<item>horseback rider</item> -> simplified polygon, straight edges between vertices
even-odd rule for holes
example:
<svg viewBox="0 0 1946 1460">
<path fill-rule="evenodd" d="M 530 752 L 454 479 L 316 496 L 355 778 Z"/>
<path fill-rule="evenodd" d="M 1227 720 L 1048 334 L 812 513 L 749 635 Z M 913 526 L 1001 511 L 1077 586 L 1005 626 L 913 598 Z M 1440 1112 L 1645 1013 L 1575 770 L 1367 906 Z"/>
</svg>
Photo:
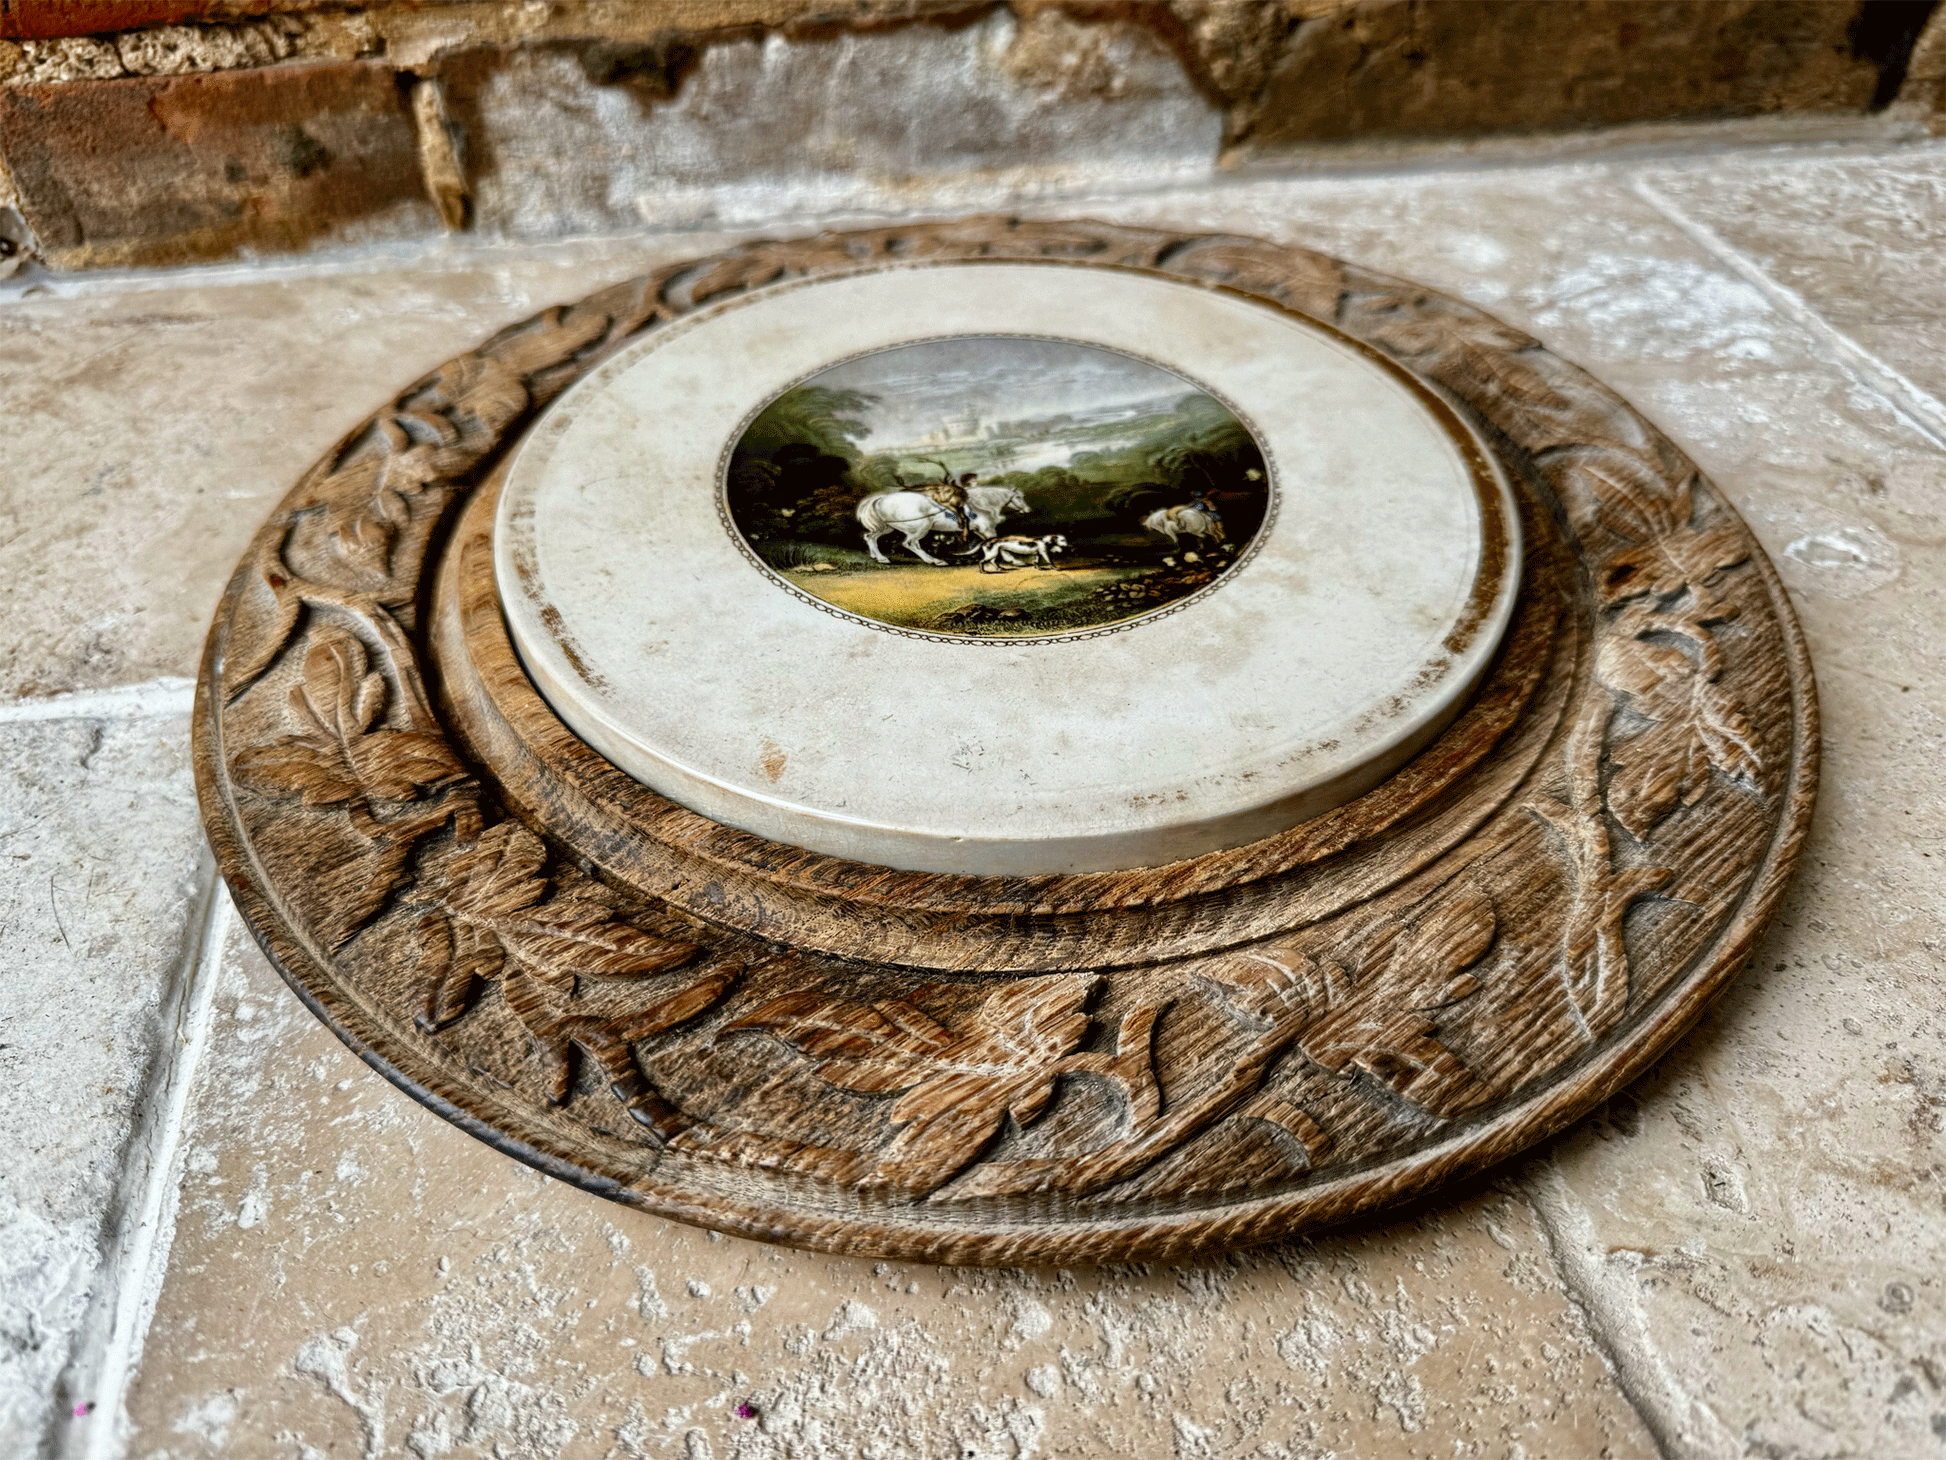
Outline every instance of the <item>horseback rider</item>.
<svg viewBox="0 0 1946 1460">
<path fill-rule="evenodd" d="M 979 482 L 978 472 L 964 472 L 955 479 L 943 462 L 931 459 L 924 459 L 939 468 L 941 475 L 938 481 L 918 484 L 915 488 L 952 515 L 959 527 L 959 539 L 965 543 L 971 531 L 970 516 L 967 507 L 969 490 Z"/>
<path fill-rule="evenodd" d="M 1208 520 L 1212 530 L 1210 534 L 1211 540 L 1219 543 L 1224 541 L 1225 534 L 1221 513 L 1209 502 L 1210 490 L 1207 486 L 1195 489 L 1190 501 L 1170 510 L 1170 520 L 1180 525 L 1182 521 L 1180 514 L 1191 511 L 1201 512 Z"/>
</svg>

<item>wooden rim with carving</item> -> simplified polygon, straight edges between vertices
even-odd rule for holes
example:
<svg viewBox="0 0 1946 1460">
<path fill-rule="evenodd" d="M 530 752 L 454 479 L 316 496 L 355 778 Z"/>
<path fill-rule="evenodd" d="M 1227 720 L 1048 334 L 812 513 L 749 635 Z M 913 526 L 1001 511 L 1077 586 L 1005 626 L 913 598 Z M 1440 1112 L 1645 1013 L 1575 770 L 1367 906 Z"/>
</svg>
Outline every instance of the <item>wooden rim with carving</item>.
<svg viewBox="0 0 1946 1460">
<path fill-rule="evenodd" d="M 837 957 L 907 966 L 1002 973 L 1119 966 L 1216 950 L 1276 932 L 1389 885 L 1460 841 L 1515 790 L 1542 753 L 1571 696 L 1576 645 L 1566 609 L 1572 554 L 1540 504 L 1527 500 L 1528 588 L 1509 636 L 1484 683 L 1454 724 L 1399 772 L 1356 801 L 1271 839 L 1169 865 L 1125 873 L 1009 878 L 912 873 L 820 855 L 724 826 L 664 798 L 616 768 L 566 727 L 528 678 L 509 639 L 493 575 L 491 538 L 498 474 L 464 508 L 435 580 L 430 647 L 440 677 L 440 714 L 472 762 L 487 767 L 497 798 L 531 827 L 572 826 L 574 844 L 606 877 L 709 921 Z M 1417 815 L 1411 836 L 1388 839 L 1386 832 Z"/>
<path fill-rule="evenodd" d="M 836 1251 L 957 1262 L 1119 1261 L 1263 1241 L 1409 1197 L 1505 1158 L 1563 1126 L 1638 1074 L 1692 1022 L 1754 947 L 1802 847 L 1815 790 L 1816 705 L 1809 664 L 1783 589 L 1745 526 L 1672 444 L 1591 378 L 1466 304 L 1287 245 L 1106 226 L 974 219 L 751 245 L 663 270 L 510 329 L 410 387 L 348 436 L 288 496 L 241 562 L 210 633 L 195 716 L 197 781 L 210 836 L 244 918 L 293 988 L 366 1060 L 449 1120 L 541 1169 L 627 1203 L 727 1231 Z M 1518 487 L 1529 544 L 1522 606 L 1497 666 L 1464 716 L 1394 779 L 1337 813 L 1255 846 L 1144 872 L 1008 881 L 887 872 L 796 852 L 710 824 L 628 781 L 569 735 L 532 691 L 507 645 L 481 552 L 495 472 L 540 408 L 628 341 L 730 294 L 887 263 L 1043 258 L 1161 272 L 1320 318 L 1437 386 L 1476 418 Z"/>
</svg>

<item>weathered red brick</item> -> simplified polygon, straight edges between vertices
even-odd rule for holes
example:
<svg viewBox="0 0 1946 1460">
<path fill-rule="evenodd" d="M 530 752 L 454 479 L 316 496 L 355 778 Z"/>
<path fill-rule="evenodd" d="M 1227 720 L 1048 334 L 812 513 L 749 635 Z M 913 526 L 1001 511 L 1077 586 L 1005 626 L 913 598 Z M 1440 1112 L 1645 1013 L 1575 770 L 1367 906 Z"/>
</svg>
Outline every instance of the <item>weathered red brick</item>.
<svg viewBox="0 0 1946 1460">
<path fill-rule="evenodd" d="M 0 145 L 45 258 L 57 268 L 168 264 L 229 255 L 243 249 L 289 251 L 348 229 L 423 232 L 439 225 L 423 193 L 409 103 L 394 71 L 379 63 L 321 62 L 172 78 L 138 78 L 20 87 L 0 92 Z"/>
<path fill-rule="evenodd" d="M 0 37 L 20 39 L 49 38 L 107 33 L 138 27 L 167 23 L 223 21 L 262 15 L 323 8 L 329 0 L 0 0 Z"/>
</svg>

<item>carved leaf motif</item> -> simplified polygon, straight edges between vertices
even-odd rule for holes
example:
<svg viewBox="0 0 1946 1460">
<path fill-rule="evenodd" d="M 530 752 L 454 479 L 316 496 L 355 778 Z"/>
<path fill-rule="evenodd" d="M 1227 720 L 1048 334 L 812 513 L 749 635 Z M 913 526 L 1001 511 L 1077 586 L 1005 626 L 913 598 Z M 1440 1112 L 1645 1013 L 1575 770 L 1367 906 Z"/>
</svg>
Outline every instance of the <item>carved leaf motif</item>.
<svg viewBox="0 0 1946 1460">
<path fill-rule="evenodd" d="M 1597 671 L 1600 680 L 1650 723 L 1647 728 L 1611 747 L 1613 769 L 1608 786 L 1608 804 L 1618 821 L 1639 841 L 1645 841 L 1654 826 L 1678 807 L 1692 804 L 1708 790 L 1711 771 L 1754 783 L 1762 767 L 1750 721 L 1733 698 L 1711 679 L 1709 654 L 1699 663 L 1673 644 L 1645 636 L 1666 632 L 1661 616 L 1637 614 L 1626 619 L 1626 627 L 1603 638 L 1598 650 Z M 1689 621 L 1673 620 L 1670 629 Z"/>
<path fill-rule="evenodd" d="M 484 831 L 472 845 L 455 848 L 423 883 L 436 902 L 421 919 L 419 976 L 426 995 L 421 1027 L 437 1028 L 464 1013 L 481 982 L 501 978 L 506 1001 L 532 1037 L 545 1069 L 548 1099 L 563 1104 L 571 1093 L 574 1050 L 578 1047 L 599 1063 L 616 1095 L 636 1119 L 666 1137 L 684 1123 L 644 1078 L 630 1046 L 691 1019 L 716 1001 L 736 977 L 735 968 L 715 966 L 658 989 L 652 1002 L 616 989 L 680 969 L 700 953 L 699 946 L 658 936 L 619 917 L 603 892 L 591 883 L 549 896 L 546 850 L 538 838 L 514 822 L 502 822 Z"/>
<path fill-rule="evenodd" d="M 426 884 L 439 903 L 422 922 L 421 933 L 427 940 L 420 972 L 434 988 L 498 976 L 510 956 L 542 979 L 571 989 L 576 978 L 640 979 L 678 967 L 697 955 L 697 945 L 660 938 L 615 917 L 613 910 L 600 893 L 584 888 L 549 899 L 545 849 L 536 836 L 512 822 L 502 822 L 482 833 L 472 846 L 456 848 Z"/>
<path fill-rule="evenodd" d="M 431 827 L 422 822 L 395 828 L 372 823 L 365 833 L 371 838 L 359 853 L 339 859 L 317 871 L 313 887 L 320 939 L 333 950 L 343 945 L 375 916 L 406 878 L 406 868 L 419 835 Z"/>
<path fill-rule="evenodd" d="M 1152 264 L 1158 247 L 1166 243 L 1168 237 L 1137 228 L 1123 228 L 1094 224 L 1089 225 L 1032 223 L 1025 240 L 1012 222 L 996 237 L 991 226 L 1001 220 L 990 217 L 965 219 L 942 235 L 941 242 L 973 243 L 985 253 L 1000 257 L 1091 258 L 1138 266 Z"/>
<path fill-rule="evenodd" d="M 1343 287 L 1342 271 L 1331 261 L 1315 255 L 1296 256 L 1284 250 L 1269 250 L 1248 241 L 1215 240 L 1199 243 L 1167 255 L 1170 270 L 1185 273 L 1297 305 L 1327 316 L 1333 312 Z"/>
<path fill-rule="evenodd" d="M 503 973 L 502 988 L 507 1004 L 530 1034 L 543 1067 L 547 1097 L 552 1104 L 564 1104 L 572 1093 L 574 1060 L 577 1050 L 594 1060 L 606 1078 L 612 1094 L 633 1118 L 665 1140 L 694 1124 L 658 1093 L 639 1066 L 632 1045 L 685 1022 L 714 1004 L 734 979 L 736 970 L 720 967 L 693 978 L 651 1005 L 628 1007 L 573 991 L 569 982 L 549 975 L 542 969 L 515 959 Z"/>
<path fill-rule="evenodd" d="M 251 567 L 243 576 L 231 609 L 230 625 L 224 652 L 223 681 L 226 695 L 233 698 L 255 681 L 271 664 L 291 638 L 302 609 L 302 599 L 281 554 L 281 534 L 265 533 L 257 544 Z"/>
<path fill-rule="evenodd" d="M 535 326 L 523 328 L 490 344 L 478 354 L 453 363 L 472 373 L 452 376 L 444 383 L 453 415 L 478 424 L 468 438 L 481 441 L 481 455 L 527 408 L 550 397 L 576 368 L 577 357 L 607 336 L 614 321 L 609 312 L 591 300 L 570 308 L 545 310 Z"/>
<path fill-rule="evenodd" d="M 438 910 L 424 914 L 418 926 L 417 939 L 421 952 L 417 973 L 425 989 L 425 1010 L 419 1021 L 424 1028 L 438 1029 L 460 1016 L 470 1005 L 472 996 L 481 982 L 498 976 L 506 961 L 498 940 L 489 931 L 475 924 L 454 922 Z"/>
<path fill-rule="evenodd" d="M 1249 1102 L 1248 1111 L 1296 1133 L 1317 1160 L 1333 1140 L 1307 1113 L 1261 1089 L 1271 1065 L 1304 1030 L 1329 1011 L 1333 992 L 1346 997 L 1352 985 L 1342 969 L 1299 955 L 1248 954 L 1232 960 L 1231 977 L 1215 981 L 1229 1006 L 1258 1032 L 1226 1062 L 1222 1072 L 1164 1107 L 1149 1064 L 1157 1008 L 1143 1007 L 1125 1016 L 1114 1055 L 1068 1054 L 1057 1063 L 1058 1073 L 1120 1074 L 1130 1088 L 1129 1122 L 1121 1135 L 1103 1146 L 1058 1156 L 1029 1156 L 978 1165 L 931 1198 L 935 1201 L 1058 1194 L 1077 1196 L 1103 1192 L 1147 1169 Z"/>
<path fill-rule="evenodd" d="M 521 371 L 503 362 L 477 357 L 465 357 L 441 373 L 440 385 L 450 399 L 453 413 L 474 423 L 479 432 L 495 437 L 529 408 L 531 397 Z"/>
<path fill-rule="evenodd" d="M 1427 1011 L 1472 995 L 1480 987 L 1467 970 L 1483 958 L 1497 936 L 1497 918 L 1489 898 L 1471 889 L 1435 901 L 1355 979 L 1339 964 L 1288 953 L 1244 954 L 1238 961 L 1237 978 L 1227 984 L 1233 1005 L 1260 1023 L 1282 1022 L 1292 1029 L 1295 1043 L 1314 1064 L 1335 1075 L 1357 1068 L 1432 1115 L 1448 1119 L 1481 1102 L 1489 1093 L 1437 1037 L 1437 1026 Z"/>
<path fill-rule="evenodd" d="M 1052 1099 L 1063 1058 L 1080 1042 L 1090 1022 L 1083 1008 L 1095 981 L 1091 975 L 1063 975 L 1017 982 L 991 994 L 962 1033 L 950 1031 L 912 1004 L 892 1001 L 869 1005 L 814 992 L 775 999 L 723 1032 L 763 1031 L 818 1061 L 817 1074 L 828 1083 L 860 1094 L 900 1094 L 887 1114 L 899 1131 L 879 1156 L 878 1180 L 915 1196 L 939 1186 L 977 1157 L 1009 1117 L 1022 1126 L 1039 1117 Z"/>
<path fill-rule="evenodd" d="M 1433 906 L 1397 943 L 1376 973 L 1365 978 L 1359 1000 L 1339 1002 L 1300 1036 L 1298 1045 L 1315 1064 L 1336 1074 L 1353 1065 L 1435 1116 L 1449 1119 L 1483 1100 L 1487 1093 L 1436 1036 L 1436 1024 L 1425 1011 L 1471 995 L 1479 986 L 1467 971 L 1483 957 L 1497 934 L 1497 920 L 1490 900 L 1473 890 Z"/>
<path fill-rule="evenodd" d="M 845 242 L 828 235 L 808 243 L 796 243 L 781 248 L 767 244 L 725 257 L 689 284 L 688 295 L 697 305 L 727 293 L 758 288 L 778 280 L 854 265 L 862 261 Z"/>
<path fill-rule="evenodd" d="M 1626 1012 L 1631 992 L 1629 958 L 1624 936 L 1625 917 L 1635 902 L 1667 885 L 1672 875 L 1670 869 L 1655 866 L 1620 870 L 1590 866 L 1585 861 L 1578 866 L 1583 874 L 1563 937 L 1563 982 L 1576 1007 L 1590 1043 L 1608 1033 Z"/>
<path fill-rule="evenodd" d="M 1678 497 L 1668 490 L 1668 473 L 1658 462 L 1626 446 L 1581 447 L 1550 457 L 1546 466 L 1569 502 L 1579 497 L 1592 502 L 1597 519 L 1613 533 L 1634 541 L 1647 541 L 1673 534 L 1687 522 L 1690 499 L 1687 483 Z"/>
<path fill-rule="evenodd" d="M 447 491 L 478 464 L 505 432 L 533 404 L 527 377 L 557 366 L 602 336 L 610 321 L 604 311 L 556 309 L 545 312 L 537 321 L 478 351 L 449 361 L 402 399 L 397 409 L 376 416 L 339 461 L 302 499 L 297 510 L 324 509 L 316 524 L 301 526 L 299 535 L 367 591 L 381 588 L 394 569 L 390 557 L 400 534 L 411 524 L 416 503 L 430 492 Z"/>
<path fill-rule="evenodd" d="M 658 937 L 617 918 L 604 899 L 584 891 L 559 895 L 543 905 L 530 908 L 520 918 L 498 920 L 491 926 L 508 954 L 540 975 L 560 984 L 567 979 L 641 979 L 678 967 L 696 956 L 697 946 Z"/>
<path fill-rule="evenodd" d="M 290 691 L 289 714 L 300 733 L 239 750 L 231 762 L 238 783 L 271 796 L 298 796 L 308 807 L 346 806 L 352 828 L 365 840 L 361 849 L 316 870 L 313 883 L 320 937 L 337 948 L 376 914 L 404 878 L 414 847 L 422 836 L 451 819 L 462 831 L 477 824 L 477 805 L 465 795 L 428 802 L 425 793 L 463 783 L 468 775 L 441 736 L 382 726 L 390 690 L 384 675 L 369 670 L 365 647 L 348 632 L 321 635 L 306 654 L 303 679 Z"/>
<path fill-rule="evenodd" d="M 784 259 L 766 249 L 753 253 L 728 257 L 691 282 L 689 293 L 692 300 L 699 304 L 725 293 L 757 288 L 784 277 L 788 267 Z"/>
<path fill-rule="evenodd" d="M 377 725 L 390 694 L 383 674 L 368 671 L 364 645 L 347 633 L 322 635 L 306 656 L 304 678 L 290 693 L 290 714 L 300 731 L 267 744 L 243 748 L 233 759 L 238 780 L 269 795 L 299 794 L 307 805 L 333 805 L 356 801 L 407 801 L 434 787 L 464 779 L 466 773 L 443 738 L 423 731 L 389 729 Z"/>
<path fill-rule="evenodd" d="M 409 521 L 410 511 L 399 491 L 388 480 L 389 457 L 377 450 L 371 448 L 349 460 L 317 485 L 313 501 L 326 509 L 316 533 L 327 541 L 330 551 L 360 578 L 381 577 L 387 570 L 391 547 L 399 529 Z M 312 543 L 317 539 L 307 530 L 299 535 Z"/>
<path fill-rule="evenodd" d="M 1747 560 L 1750 550 L 1749 541 L 1734 523 L 1723 519 L 1699 528 L 1692 526 L 1694 477 L 1683 483 L 1670 506 L 1670 514 L 1679 525 L 1653 539 L 1611 555 L 1604 568 L 1603 597 L 1607 604 L 1619 603 L 1646 594 L 1663 600 L 1688 589 L 1699 590 L 1718 574 Z"/>
<path fill-rule="evenodd" d="M 1361 293 L 1352 304 L 1364 333 L 1401 353 L 1417 355 L 1456 350 L 1486 349 L 1516 351 L 1534 347 L 1538 343 L 1529 336 L 1486 315 L 1457 307 L 1448 301 L 1420 290 L 1405 289 Z"/>
<path fill-rule="evenodd" d="M 379 416 L 329 475 L 317 482 L 298 509 L 323 509 L 314 521 L 300 521 L 296 535 L 300 545 L 323 554 L 332 568 L 350 571 L 350 581 L 367 589 L 384 587 L 393 569 L 393 545 L 413 520 L 414 506 L 432 488 L 465 471 L 483 452 L 487 442 L 463 439 L 452 423 L 439 416 L 406 410 Z"/>
<path fill-rule="evenodd" d="M 1238 1118 L 1260 1121 L 1275 1127 L 1302 1145 L 1311 1164 L 1315 1167 L 1329 1155 L 1335 1143 L 1333 1137 L 1320 1126 L 1308 1110 L 1275 1090 L 1263 1090 L 1245 1102 L 1236 1113 Z"/>
<path fill-rule="evenodd" d="M 490 343 L 481 353 L 518 377 L 530 376 L 565 362 L 602 338 L 611 323 L 607 312 L 586 302 L 572 307 L 554 307 L 544 311 L 531 326 L 522 326 Z"/>
<path fill-rule="evenodd" d="M 913 1005 L 889 1001 L 871 1005 L 831 998 L 816 991 L 777 998 L 725 1029 L 725 1033 L 759 1030 L 771 1034 L 806 1056 L 820 1060 L 815 1073 L 826 1082 L 859 1093 L 878 1094 L 906 1088 L 945 1070 L 940 1062 L 955 1043 L 952 1033 Z"/>
</svg>

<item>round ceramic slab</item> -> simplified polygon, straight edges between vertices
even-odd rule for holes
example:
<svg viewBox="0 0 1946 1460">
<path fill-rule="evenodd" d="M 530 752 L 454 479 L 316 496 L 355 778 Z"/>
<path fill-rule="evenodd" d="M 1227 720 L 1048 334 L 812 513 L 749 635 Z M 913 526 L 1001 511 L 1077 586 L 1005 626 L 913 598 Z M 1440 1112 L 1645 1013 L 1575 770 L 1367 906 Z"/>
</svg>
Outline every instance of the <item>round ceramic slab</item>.
<svg viewBox="0 0 1946 1460">
<path fill-rule="evenodd" d="M 624 350 L 567 394 L 531 432 L 510 467 L 495 530 L 497 572 L 513 642 L 536 684 L 568 726 L 635 778 L 719 822 L 830 855 L 914 870 L 1001 875 L 1103 871 L 1163 864 L 1272 835 L 1364 793 L 1447 725 L 1491 658 L 1512 608 L 1518 555 L 1509 496 L 1485 452 L 1440 398 L 1363 347 L 1311 320 L 1224 292 L 1133 271 L 1010 262 L 902 267 L 760 292 L 691 317 Z"/>
</svg>

